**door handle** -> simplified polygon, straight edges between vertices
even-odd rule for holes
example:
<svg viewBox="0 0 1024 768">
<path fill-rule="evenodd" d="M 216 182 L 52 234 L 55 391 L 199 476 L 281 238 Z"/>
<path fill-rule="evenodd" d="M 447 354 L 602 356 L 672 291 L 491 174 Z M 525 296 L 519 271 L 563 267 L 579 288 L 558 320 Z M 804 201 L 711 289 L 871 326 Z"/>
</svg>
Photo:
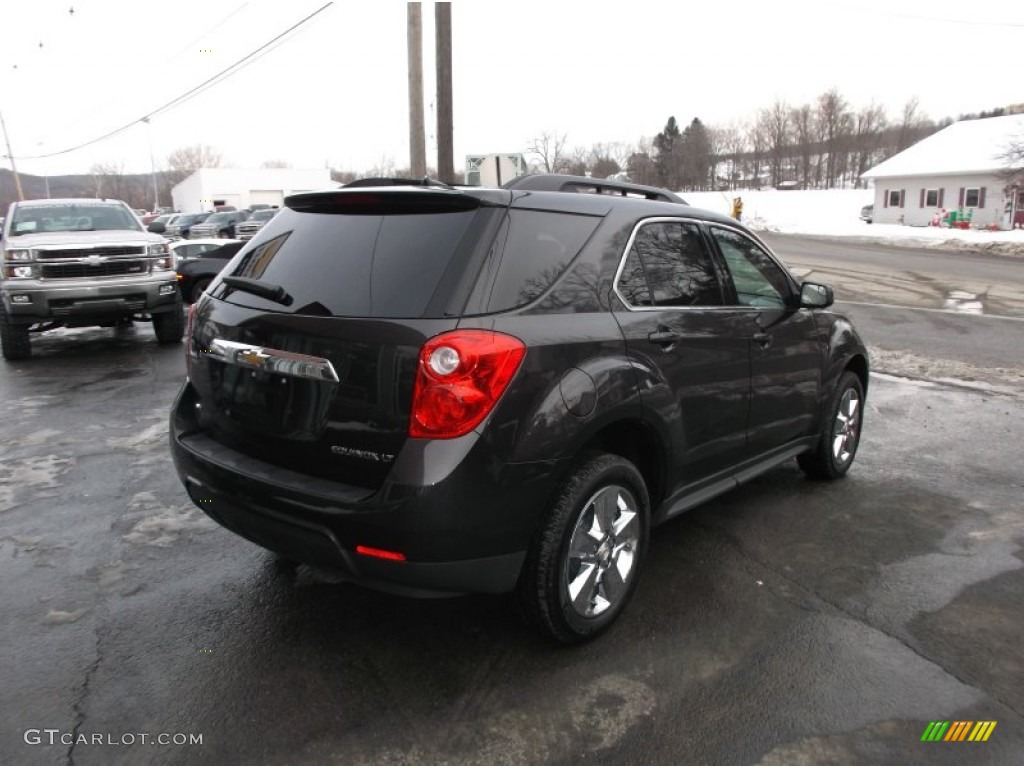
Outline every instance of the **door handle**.
<svg viewBox="0 0 1024 768">
<path fill-rule="evenodd" d="M 753 341 L 759 345 L 763 349 L 767 349 L 770 345 L 772 341 L 772 335 L 764 332 L 757 332 L 752 337 Z"/>
<path fill-rule="evenodd" d="M 665 328 L 649 333 L 648 340 L 653 343 L 665 346 L 670 346 L 679 341 L 681 337 L 679 333 Z"/>
</svg>

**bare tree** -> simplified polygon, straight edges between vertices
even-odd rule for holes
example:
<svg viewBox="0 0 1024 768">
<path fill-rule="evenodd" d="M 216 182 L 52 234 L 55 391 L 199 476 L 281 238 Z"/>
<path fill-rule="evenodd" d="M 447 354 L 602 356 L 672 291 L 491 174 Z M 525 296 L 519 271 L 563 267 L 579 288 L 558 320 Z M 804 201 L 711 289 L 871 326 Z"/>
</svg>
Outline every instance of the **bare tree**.
<svg viewBox="0 0 1024 768">
<path fill-rule="evenodd" d="M 533 139 L 527 151 L 538 158 L 538 162 L 545 173 L 557 173 L 562 172 L 565 160 L 564 154 L 567 134 L 559 134 L 549 131 L 545 131 L 540 136 Z"/>
<path fill-rule="evenodd" d="M 750 150 L 748 170 L 748 176 L 754 188 L 760 188 L 761 184 L 762 167 L 765 161 L 767 149 L 769 144 L 770 130 L 767 122 L 762 116 L 756 120 L 746 129 L 746 139 Z"/>
<path fill-rule="evenodd" d="M 97 163 L 90 167 L 90 173 L 97 197 L 108 197 L 120 200 L 124 200 L 129 190 L 129 185 L 124 175 L 124 160 Z"/>
<path fill-rule="evenodd" d="M 290 163 L 284 160 L 277 159 L 277 160 L 265 160 L 261 165 L 261 168 L 268 169 L 286 169 L 291 168 Z"/>
<path fill-rule="evenodd" d="M 1000 157 L 1004 164 L 1004 170 L 1001 175 L 1010 184 L 1021 184 L 1024 180 L 1024 133 L 1016 136 L 1007 143 Z"/>
<path fill-rule="evenodd" d="M 887 125 L 887 119 L 884 107 L 873 103 L 859 111 L 855 119 L 852 138 L 852 150 L 854 154 L 854 182 L 857 189 L 862 186 L 861 177 L 878 158 L 881 148 L 881 136 Z"/>
<path fill-rule="evenodd" d="M 217 168 L 223 166 L 223 159 L 221 154 L 208 145 L 197 144 L 176 149 L 167 156 L 167 164 L 170 170 L 169 175 L 175 175 L 182 174 L 179 181 L 197 170 L 204 168 Z"/>
<path fill-rule="evenodd" d="M 917 135 L 920 125 L 923 121 L 923 117 L 920 111 L 918 98 L 914 96 L 905 103 L 903 110 L 896 148 L 897 153 L 904 150 L 917 141 Z"/>
<path fill-rule="evenodd" d="M 767 148 L 771 178 L 771 186 L 777 187 L 783 179 L 783 163 L 788 154 L 789 146 L 791 142 L 790 128 L 791 112 L 785 101 L 777 99 L 773 105 L 769 108 L 762 110 L 759 120 L 763 121 L 768 142 Z"/>
<path fill-rule="evenodd" d="M 587 159 L 587 164 L 593 178 L 606 179 L 617 174 L 622 171 L 622 165 L 617 158 L 620 154 L 616 146 L 611 144 L 597 143 L 590 148 Z"/>
<path fill-rule="evenodd" d="M 795 145 L 795 153 L 798 160 L 798 174 L 802 188 L 806 189 L 812 186 L 812 159 L 816 138 L 816 120 L 814 112 L 809 104 L 805 104 L 793 109 L 791 120 Z"/>
<path fill-rule="evenodd" d="M 641 137 L 635 146 L 627 148 L 629 154 L 625 163 L 628 179 L 634 183 L 652 186 L 658 184 L 658 173 L 654 158 L 654 152 L 653 141 L 646 137 Z"/>
<path fill-rule="evenodd" d="M 846 101 L 835 87 L 818 97 L 817 114 L 818 136 L 825 159 L 825 188 L 834 188 L 846 169 L 846 153 L 852 122 L 852 116 Z"/>
</svg>

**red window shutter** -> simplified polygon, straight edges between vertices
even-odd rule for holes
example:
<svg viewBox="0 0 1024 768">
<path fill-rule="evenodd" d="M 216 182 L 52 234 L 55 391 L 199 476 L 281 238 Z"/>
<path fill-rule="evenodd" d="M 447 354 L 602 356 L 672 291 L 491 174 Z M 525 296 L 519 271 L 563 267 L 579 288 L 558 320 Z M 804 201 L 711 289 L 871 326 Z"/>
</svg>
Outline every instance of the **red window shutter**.
<svg viewBox="0 0 1024 768">
<path fill-rule="evenodd" d="M 981 186 L 979 193 L 979 197 L 978 208 L 984 208 L 985 204 L 985 198 L 986 188 Z"/>
<path fill-rule="evenodd" d="M 944 206 L 944 188 L 940 188 L 938 195 L 938 207 L 941 208 Z"/>
<path fill-rule="evenodd" d="M 886 208 L 889 207 L 889 191 L 887 188 L 884 192 L 884 206 L 882 206 Z"/>
<path fill-rule="evenodd" d="M 925 204 L 925 199 L 926 191 L 923 187 L 920 192 L 919 208 L 924 208 Z"/>
<path fill-rule="evenodd" d="M 958 208 L 962 208 L 964 204 L 965 194 L 965 188 L 961 187 L 959 190 L 959 195 Z"/>
<path fill-rule="evenodd" d="M 899 198 L 899 207 L 904 209 L 905 203 L 905 194 L 906 190 L 901 188 Z"/>
</svg>

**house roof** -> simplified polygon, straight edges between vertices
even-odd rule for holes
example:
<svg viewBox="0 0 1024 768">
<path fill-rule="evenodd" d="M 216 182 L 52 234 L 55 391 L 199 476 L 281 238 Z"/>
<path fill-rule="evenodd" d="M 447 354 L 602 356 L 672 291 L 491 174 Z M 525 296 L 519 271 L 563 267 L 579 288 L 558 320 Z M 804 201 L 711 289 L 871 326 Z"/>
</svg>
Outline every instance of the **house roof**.
<svg viewBox="0 0 1024 768">
<path fill-rule="evenodd" d="M 922 140 L 865 172 L 861 178 L 886 178 L 891 177 L 947 175 L 998 171 L 1006 168 L 1006 162 L 1000 158 L 1012 140 L 1024 141 L 1024 113 L 999 117 L 960 121 Z"/>
</svg>

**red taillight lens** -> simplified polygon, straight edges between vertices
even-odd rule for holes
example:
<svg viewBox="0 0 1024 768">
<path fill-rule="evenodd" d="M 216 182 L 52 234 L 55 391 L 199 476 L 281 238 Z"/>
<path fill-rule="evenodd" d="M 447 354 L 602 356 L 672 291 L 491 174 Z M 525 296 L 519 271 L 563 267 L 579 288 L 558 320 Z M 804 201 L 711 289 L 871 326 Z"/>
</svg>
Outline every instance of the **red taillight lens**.
<svg viewBox="0 0 1024 768">
<path fill-rule="evenodd" d="M 484 419 L 504 392 L 517 370 L 525 353 L 525 345 L 519 339 L 492 331 L 476 330 L 460 330 L 442 334 L 426 342 L 420 351 L 409 432 L 410 437 L 441 438 L 454 438 L 468 433 Z"/>
<path fill-rule="evenodd" d="M 356 552 L 359 554 L 372 557 L 399 562 L 406 560 L 406 556 L 400 552 L 385 550 L 369 547 L 362 545 L 357 545 Z"/>
</svg>

